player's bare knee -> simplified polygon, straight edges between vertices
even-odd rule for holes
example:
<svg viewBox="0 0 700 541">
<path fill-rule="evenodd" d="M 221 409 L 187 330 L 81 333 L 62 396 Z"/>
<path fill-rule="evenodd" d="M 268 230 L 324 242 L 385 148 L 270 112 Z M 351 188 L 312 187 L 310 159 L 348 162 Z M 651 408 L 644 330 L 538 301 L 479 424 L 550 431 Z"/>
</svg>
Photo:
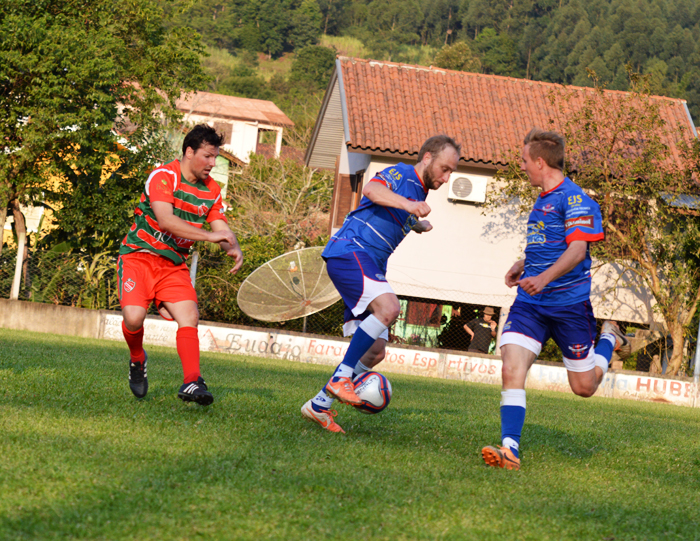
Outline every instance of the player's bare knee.
<svg viewBox="0 0 700 541">
<path fill-rule="evenodd" d="M 504 388 L 520 388 L 519 381 L 524 379 L 522 376 L 520 367 L 509 365 L 504 363 L 502 370 L 502 380 Z"/>
<path fill-rule="evenodd" d="M 125 327 L 131 332 L 135 332 L 142 328 L 146 315 L 146 311 L 143 309 L 134 309 L 134 307 L 128 306 L 122 308 L 122 314 Z"/>
<path fill-rule="evenodd" d="M 384 325 L 389 326 L 395 322 L 398 317 L 400 313 L 400 306 L 397 298 L 395 303 L 387 303 L 383 308 L 382 313 L 382 317 L 377 317 Z"/>
<path fill-rule="evenodd" d="M 589 398 L 595 394 L 596 388 L 592 388 L 588 386 L 575 386 L 577 387 L 572 387 L 572 391 L 578 396 L 585 398 Z"/>
</svg>

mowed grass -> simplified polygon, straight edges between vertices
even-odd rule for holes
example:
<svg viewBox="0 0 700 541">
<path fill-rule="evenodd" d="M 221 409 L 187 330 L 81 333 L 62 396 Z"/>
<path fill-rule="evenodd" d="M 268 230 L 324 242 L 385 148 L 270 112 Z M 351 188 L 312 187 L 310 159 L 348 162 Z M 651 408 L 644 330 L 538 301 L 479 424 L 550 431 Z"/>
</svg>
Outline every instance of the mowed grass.
<svg viewBox="0 0 700 541">
<path fill-rule="evenodd" d="M 220 354 L 203 354 L 203 371 L 216 400 L 208 409 L 176 399 L 181 371 L 175 349 L 149 348 L 149 396 L 139 402 L 127 388 L 126 344 L 0 329 L 0 539 L 512 539 L 638 539 L 699 539 L 700 524 L 700 410 L 659 404 L 593 398 L 588 400 L 557 393 L 528 391 L 528 414 L 523 441 L 523 470 L 515 472 L 487 468 L 480 459 L 480 447 L 500 440 L 498 387 L 390 374 L 395 396 L 388 411 L 369 417 L 342 405 L 338 419 L 348 435 L 329 434 L 300 417 L 299 406 L 319 389 L 330 371 L 328 367 Z"/>
</svg>

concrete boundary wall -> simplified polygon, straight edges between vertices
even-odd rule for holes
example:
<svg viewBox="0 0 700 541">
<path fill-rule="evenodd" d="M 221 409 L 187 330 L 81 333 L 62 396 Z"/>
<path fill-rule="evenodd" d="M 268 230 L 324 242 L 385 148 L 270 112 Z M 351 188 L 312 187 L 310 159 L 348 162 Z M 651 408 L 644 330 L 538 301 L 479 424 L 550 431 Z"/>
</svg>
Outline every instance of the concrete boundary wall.
<svg viewBox="0 0 700 541">
<path fill-rule="evenodd" d="M 206 322 L 201 322 L 199 327 L 200 351 L 241 354 L 332 366 L 336 366 L 341 361 L 349 343 L 347 339 L 334 338 L 269 329 L 254 328 Z M 122 341 L 122 317 L 120 312 L 90 310 L 52 305 L 0 299 L 0 327 L 19 330 L 25 330 Z M 382 372 L 414 375 L 500 385 L 502 361 L 496 356 L 453 352 L 415 347 L 389 345 L 385 359 L 379 367 Z M 628 371 L 609 371 L 595 396 L 655 401 L 691 407 L 700 407 L 698 391 L 691 378 L 679 378 L 651 377 L 645 373 Z M 570 393 L 566 369 L 561 365 L 550 363 L 537 363 L 530 369 L 526 388 L 552 390 Z M 175 347 L 176 323 L 149 316 L 145 323 L 144 342 L 149 345 Z"/>
</svg>

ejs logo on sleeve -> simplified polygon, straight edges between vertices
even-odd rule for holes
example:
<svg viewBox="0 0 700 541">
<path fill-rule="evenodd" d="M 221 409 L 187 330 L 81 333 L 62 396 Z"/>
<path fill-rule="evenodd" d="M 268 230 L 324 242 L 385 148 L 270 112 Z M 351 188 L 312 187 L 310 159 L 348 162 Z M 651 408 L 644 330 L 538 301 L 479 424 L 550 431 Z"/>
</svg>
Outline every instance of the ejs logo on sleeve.
<svg viewBox="0 0 700 541">
<path fill-rule="evenodd" d="M 593 228 L 593 218 L 592 214 L 587 216 L 582 216 L 574 218 L 569 219 L 565 221 L 565 229 L 567 230 L 576 227 L 582 227 Z"/>
</svg>

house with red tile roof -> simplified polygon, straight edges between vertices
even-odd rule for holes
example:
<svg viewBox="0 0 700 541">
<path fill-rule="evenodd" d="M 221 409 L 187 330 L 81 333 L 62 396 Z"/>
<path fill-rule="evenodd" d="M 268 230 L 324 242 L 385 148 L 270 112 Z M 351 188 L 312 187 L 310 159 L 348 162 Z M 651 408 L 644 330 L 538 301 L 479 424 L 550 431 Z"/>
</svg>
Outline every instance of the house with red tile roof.
<svg viewBox="0 0 700 541">
<path fill-rule="evenodd" d="M 398 296 L 444 302 L 499 307 L 502 321 L 516 293 L 504 285 L 505 272 L 523 255 L 526 218 L 510 208 L 485 213 L 484 204 L 486 186 L 493 186 L 493 174 L 521 151 L 523 138 L 534 126 L 553 130 L 562 126 L 567 107 L 575 108 L 592 89 L 567 87 L 568 99 L 563 108 L 556 95 L 561 85 L 512 78 L 345 57 L 338 57 L 305 157 L 308 166 L 336 171 L 331 218 L 332 231 L 340 226 L 346 214 L 358 205 L 363 185 L 379 171 L 398 162 L 414 163 L 423 141 L 434 134 L 448 134 L 462 145 L 459 167 L 446 186 L 429 194 L 427 201 L 433 211 L 428 218 L 435 228 L 428 234 L 408 236 L 389 260 L 387 276 Z M 615 295 L 607 294 L 617 270 L 604 266 L 594 275 L 592 298 L 596 317 L 641 323 L 652 323 L 651 298 L 643 287 L 615 288 Z M 658 97 L 666 123 L 672 127 L 684 128 L 688 137 L 698 136 L 684 100 Z M 678 149 L 678 140 L 665 141 L 673 149 Z"/>
<path fill-rule="evenodd" d="M 250 153 L 257 153 L 261 135 L 265 132 L 275 132 L 276 138 L 274 149 L 274 157 L 280 157 L 284 129 L 295 125 L 272 101 L 243 98 L 200 91 L 184 95 L 176 101 L 176 108 L 184 113 L 184 121 L 193 124 L 205 123 L 211 125 L 224 135 L 224 143 L 221 148 L 244 163 L 248 164 Z"/>
</svg>

